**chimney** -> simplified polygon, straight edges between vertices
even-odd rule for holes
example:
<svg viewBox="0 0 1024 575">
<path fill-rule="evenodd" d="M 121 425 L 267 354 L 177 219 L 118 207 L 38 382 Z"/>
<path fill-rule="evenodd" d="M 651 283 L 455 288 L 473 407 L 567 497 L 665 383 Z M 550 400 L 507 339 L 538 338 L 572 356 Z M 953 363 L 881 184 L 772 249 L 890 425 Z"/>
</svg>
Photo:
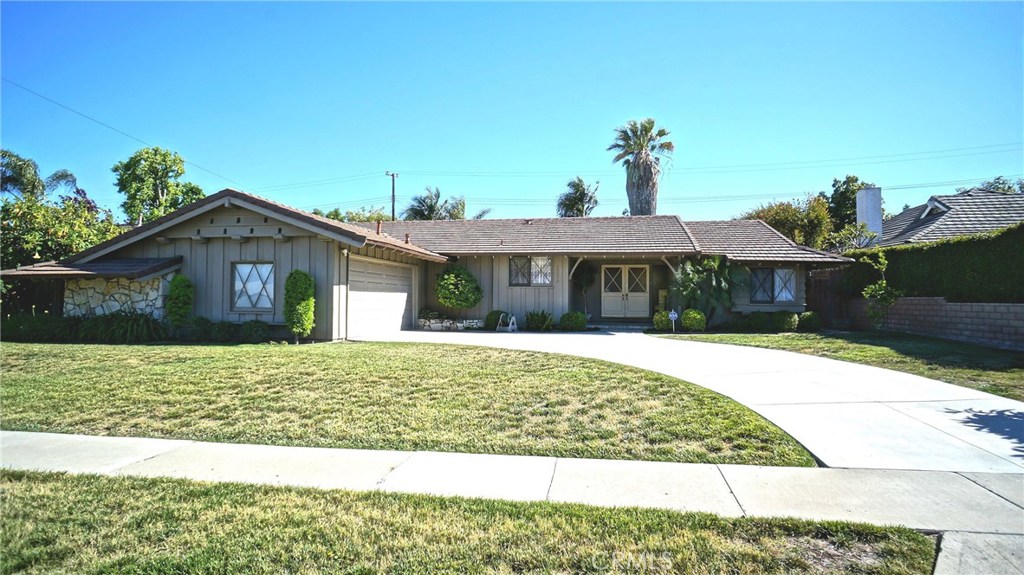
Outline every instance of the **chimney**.
<svg viewBox="0 0 1024 575">
<path fill-rule="evenodd" d="M 856 212 L 858 224 L 866 224 L 868 230 L 876 234 L 876 242 L 882 240 L 882 210 L 881 189 L 877 187 L 866 187 L 857 192 L 856 197 Z"/>
<path fill-rule="evenodd" d="M 405 243 L 408 244 L 410 243 L 411 235 L 408 233 L 406 233 L 405 236 Z"/>
<path fill-rule="evenodd" d="M 379 236 L 382 232 L 382 222 L 381 220 L 377 220 L 376 225 L 376 232 Z"/>
</svg>

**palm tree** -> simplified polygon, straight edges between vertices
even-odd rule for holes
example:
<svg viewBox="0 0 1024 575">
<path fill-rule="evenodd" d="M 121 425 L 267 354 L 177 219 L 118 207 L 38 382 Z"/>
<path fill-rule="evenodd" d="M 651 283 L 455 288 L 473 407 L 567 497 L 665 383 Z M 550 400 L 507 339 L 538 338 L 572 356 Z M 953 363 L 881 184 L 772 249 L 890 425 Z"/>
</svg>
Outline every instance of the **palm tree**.
<svg viewBox="0 0 1024 575">
<path fill-rule="evenodd" d="M 465 199 L 461 197 L 456 197 L 442 201 L 440 191 L 436 186 L 432 191 L 428 185 L 424 194 L 414 197 L 408 207 L 402 213 L 403 220 L 460 220 L 465 219 Z M 472 219 L 482 219 L 492 210 L 486 209 L 477 213 Z"/>
<path fill-rule="evenodd" d="M 582 177 L 578 176 L 567 184 L 568 190 L 560 196 L 557 205 L 557 210 L 559 217 L 587 217 L 598 205 L 596 194 L 599 185 L 598 181 L 593 187 L 586 185 Z"/>
<path fill-rule="evenodd" d="M 44 180 L 40 176 L 37 163 L 31 159 L 23 158 L 11 151 L 5 149 L 0 151 L 0 193 L 9 194 L 16 197 L 41 199 L 48 193 L 62 186 L 66 186 L 72 190 L 77 191 L 78 187 L 76 178 L 70 171 L 62 169 L 54 172 Z"/>
<path fill-rule="evenodd" d="M 660 165 L 661 158 L 670 155 L 674 150 L 674 143 L 664 140 L 670 133 L 664 128 L 656 128 L 654 119 L 648 118 L 639 122 L 632 120 L 628 121 L 625 126 L 617 128 L 615 141 L 606 150 L 617 152 L 613 162 L 622 162 L 627 174 L 626 189 L 631 215 L 655 215 L 657 208 L 658 180 L 661 172 Z"/>
</svg>

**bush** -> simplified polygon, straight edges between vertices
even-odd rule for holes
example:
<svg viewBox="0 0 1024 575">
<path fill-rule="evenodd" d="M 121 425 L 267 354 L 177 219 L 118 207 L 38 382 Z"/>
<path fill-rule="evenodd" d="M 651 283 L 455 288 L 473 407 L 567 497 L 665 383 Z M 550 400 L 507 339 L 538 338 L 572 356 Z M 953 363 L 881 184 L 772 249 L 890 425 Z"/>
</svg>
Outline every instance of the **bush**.
<svg viewBox="0 0 1024 575">
<path fill-rule="evenodd" d="M 182 275 L 175 275 L 170 282 L 165 302 L 166 317 L 171 326 L 177 329 L 185 326 L 192 312 L 194 293 L 194 285 L 189 279 Z"/>
<path fill-rule="evenodd" d="M 559 321 L 559 326 L 562 331 L 582 331 L 586 330 L 587 318 L 584 313 L 572 311 L 563 314 Z"/>
<path fill-rule="evenodd" d="M 166 337 L 163 323 L 145 312 L 132 311 L 109 314 L 100 317 L 107 318 L 109 322 L 106 342 L 117 344 L 137 344 L 160 340 Z"/>
<path fill-rule="evenodd" d="M 484 329 L 490 331 L 495 331 L 497 327 L 502 314 L 506 314 L 507 312 L 500 310 L 492 310 L 486 315 L 484 325 Z"/>
<path fill-rule="evenodd" d="M 262 320 L 254 319 L 245 322 L 241 324 L 241 337 L 243 341 L 250 343 L 262 343 L 270 340 L 270 327 L 268 323 Z"/>
<path fill-rule="evenodd" d="M 772 333 L 793 332 L 797 331 L 798 325 L 798 317 L 796 313 L 787 311 L 777 311 L 772 316 Z"/>
<path fill-rule="evenodd" d="M 943 297 L 952 302 L 991 302 L 1024 303 L 1024 230 L 1024 222 L 1001 231 L 933 242 L 854 251 L 843 254 L 859 261 L 846 268 L 841 281 L 842 292 L 851 297 L 859 297 L 865 287 L 881 279 L 881 274 L 869 264 L 861 261 L 864 256 L 872 256 L 873 260 L 880 251 L 886 254 L 889 265 L 885 275 L 889 286 L 909 297 Z"/>
<path fill-rule="evenodd" d="M 186 331 L 184 338 L 190 341 L 197 342 L 207 342 L 212 340 L 213 322 L 206 318 L 200 316 L 196 316 L 189 319 L 185 327 Z"/>
<path fill-rule="evenodd" d="M 419 319 L 430 320 L 440 320 L 445 319 L 444 314 L 438 311 L 431 308 L 422 308 L 419 313 Z"/>
<path fill-rule="evenodd" d="M 232 342 L 238 340 L 239 336 L 239 324 L 226 321 L 220 321 L 212 325 L 211 334 L 211 340 L 220 343 Z"/>
<path fill-rule="evenodd" d="M 703 332 L 706 327 L 706 317 L 704 313 L 699 310 L 693 309 L 685 309 L 680 318 L 680 322 L 683 330 L 691 332 Z"/>
<path fill-rule="evenodd" d="M 538 311 L 527 312 L 525 318 L 526 319 L 524 329 L 526 331 L 538 332 L 551 330 L 553 325 L 553 316 L 550 312 L 543 310 L 536 310 Z"/>
<path fill-rule="evenodd" d="M 435 285 L 435 292 L 438 301 L 442 306 L 453 309 L 467 309 L 475 306 L 483 299 L 483 291 L 475 277 L 465 267 L 457 266 L 452 266 L 439 275 Z"/>
<path fill-rule="evenodd" d="M 822 326 L 822 321 L 818 313 L 810 311 L 799 314 L 798 319 L 798 330 L 802 332 L 817 332 L 821 330 Z"/>
<path fill-rule="evenodd" d="M 290 330 L 295 336 L 296 344 L 300 338 L 309 336 L 315 326 L 314 320 L 315 304 L 315 285 L 313 277 L 309 273 L 299 270 L 293 270 L 288 276 L 285 283 L 285 307 L 284 311 L 285 321 Z"/>
<path fill-rule="evenodd" d="M 746 324 L 748 331 L 756 333 L 762 333 L 771 332 L 773 329 L 773 315 L 767 312 L 754 312 L 749 315 Z"/>
<path fill-rule="evenodd" d="M 657 311 L 653 317 L 653 325 L 655 330 L 662 331 L 670 331 L 673 329 L 672 322 L 669 317 L 669 311 Z"/>
<path fill-rule="evenodd" d="M 3 340 L 12 341 L 35 342 L 73 341 L 74 339 L 67 340 L 63 339 L 66 335 L 62 318 L 43 313 L 37 315 L 29 313 L 18 313 L 5 318 L 0 329 L 0 334 Z M 77 338 L 77 331 L 71 336 Z"/>
</svg>

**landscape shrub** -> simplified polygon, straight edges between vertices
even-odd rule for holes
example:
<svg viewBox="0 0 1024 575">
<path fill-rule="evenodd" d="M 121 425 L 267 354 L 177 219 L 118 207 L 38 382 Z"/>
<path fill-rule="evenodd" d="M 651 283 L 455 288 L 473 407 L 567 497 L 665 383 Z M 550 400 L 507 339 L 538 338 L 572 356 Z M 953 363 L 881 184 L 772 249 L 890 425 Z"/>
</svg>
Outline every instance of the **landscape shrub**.
<svg viewBox="0 0 1024 575">
<path fill-rule="evenodd" d="M 270 327 L 267 322 L 256 319 L 252 319 L 241 324 L 241 337 L 243 341 L 250 343 L 262 343 L 270 340 Z"/>
<path fill-rule="evenodd" d="M 222 343 L 237 341 L 239 337 L 239 324 L 226 321 L 221 321 L 213 324 L 211 331 L 211 340 L 215 342 Z"/>
<path fill-rule="evenodd" d="M 5 318 L 0 326 L 0 336 L 3 340 L 29 342 L 44 342 L 63 341 L 63 323 L 62 318 L 43 313 L 38 314 L 26 313 L 16 313 Z M 77 333 L 73 335 L 77 338 Z"/>
<path fill-rule="evenodd" d="M 187 340 L 195 342 L 207 342 L 212 340 L 212 335 L 214 323 L 205 317 L 197 316 L 189 319 L 187 326 L 187 333 L 185 336 Z"/>
<path fill-rule="evenodd" d="M 467 268 L 460 266 L 451 266 L 438 276 L 435 286 L 435 292 L 438 302 L 444 307 L 458 310 L 471 308 L 477 305 L 483 298 L 483 291 L 477 280 Z"/>
<path fill-rule="evenodd" d="M 1024 236 L 1024 222 L 1000 231 L 932 242 L 852 251 L 843 255 L 859 260 L 844 271 L 840 284 L 842 291 L 849 297 L 860 296 L 865 287 L 881 279 L 881 274 L 869 263 L 862 261 L 865 256 L 876 257 L 880 251 L 886 254 L 889 264 L 886 274 L 887 285 L 909 297 L 945 297 L 948 301 L 963 302 L 1024 303 Z"/>
<path fill-rule="evenodd" d="M 285 283 L 285 307 L 284 312 L 286 324 L 295 337 L 295 342 L 298 343 L 300 337 L 308 337 L 315 326 L 314 320 L 315 304 L 315 285 L 313 277 L 309 273 L 299 270 L 293 270 L 288 276 Z"/>
<path fill-rule="evenodd" d="M 161 340 L 166 337 L 163 323 L 147 313 L 136 311 L 122 311 L 98 317 L 107 319 L 105 340 L 109 343 L 120 344 L 137 344 Z"/>
<path fill-rule="evenodd" d="M 445 315 L 438 311 L 428 307 L 420 310 L 419 315 L 419 319 L 430 320 L 440 320 L 445 319 Z"/>
<path fill-rule="evenodd" d="M 174 276 L 169 284 L 168 291 L 165 301 L 166 318 L 173 328 L 179 329 L 185 326 L 192 312 L 194 296 L 194 284 L 187 278 L 180 274 Z"/>
<path fill-rule="evenodd" d="M 490 331 L 495 331 L 497 327 L 502 314 L 506 314 L 507 312 L 500 310 L 492 310 L 486 315 L 484 325 L 484 329 Z"/>
<path fill-rule="evenodd" d="M 587 318 L 585 313 L 574 311 L 563 313 L 559 321 L 559 326 L 562 331 L 582 331 L 586 330 Z"/>
<path fill-rule="evenodd" d="M 703 332 L 706 327 L 706 316 L 702 311 L 695 309 L 685 309 L 680 318 L 680 323 L 683 330 L 690 332 Z"/>
<path fill-rule="evenodd" d="M 752 312 L 747 319 L 747 327 L 750 332 L 761 333 L 771 332 L 773 329 L 773 317 L 771 313 L 765 312 Z"/>
<path fill-rule="evenodd" d="M 526 312 L 524 330 L 534 332 L 551 331 L 553 324 L 553 315 L 549 312 L 545 310 Z"/>
<path fill-rule="evenodd" d="M 670 320 L 668 311 L 657 311 L 653 317 L 653 325 L 655 330 L 662 331 L 672 331 L 672 321 Z"/>
<path fill-rule="evenodd" d="M 798 331 L 805 332 L 817 332 L 821 330 L 822 326 L 822 321 L 820 315 L 813 311 L 809 311 L 798 314 Z"/>
<path fill-rule="evenodd" d="M 777 311 L 772 316 L 772 327 L 771 331 L 774 333 L 793 332 L 797 331 L 798 325 L 798 317 L 796 313 L 787 311 Z"/>
</svg>

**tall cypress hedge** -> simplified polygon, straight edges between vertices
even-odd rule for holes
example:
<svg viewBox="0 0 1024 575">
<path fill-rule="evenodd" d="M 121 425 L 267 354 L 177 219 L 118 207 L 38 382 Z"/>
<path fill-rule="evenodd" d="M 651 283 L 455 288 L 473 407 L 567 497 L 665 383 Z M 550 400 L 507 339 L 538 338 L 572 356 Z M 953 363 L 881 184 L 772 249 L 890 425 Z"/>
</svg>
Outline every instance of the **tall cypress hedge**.
<svg viewBox="0 0 1024 575">
<path fill-rule="evenodd" d="M 293 270 L 286 279 L 285 286 L 285 301 L 284 314 L 286 323 L 293 334 L 297 344 L 300 337 L 308 337 L 315 326 L 314 320 L 315 304 L 314 294 L 315 290 L 314 278 L 307 272 L 299 270 Z"/>
<path fill-rule="evenodd" d="M 913 244 L 851 251 L 843 255 L 859 260 L 845 271 L 842 286 L 846 295 L 857 297 L 866 285 L 879 279 L 879 273 L 859 259 L 865 256 L 873 257 L 880 251 L 884 251 L 889 262 L 886 274 L 889 285 L 904 292 L 906 297 L 943 297 L 952 302 L 1024 303 L 1024 222 L 999 231 L 921 244 Z"/>
</svg>

